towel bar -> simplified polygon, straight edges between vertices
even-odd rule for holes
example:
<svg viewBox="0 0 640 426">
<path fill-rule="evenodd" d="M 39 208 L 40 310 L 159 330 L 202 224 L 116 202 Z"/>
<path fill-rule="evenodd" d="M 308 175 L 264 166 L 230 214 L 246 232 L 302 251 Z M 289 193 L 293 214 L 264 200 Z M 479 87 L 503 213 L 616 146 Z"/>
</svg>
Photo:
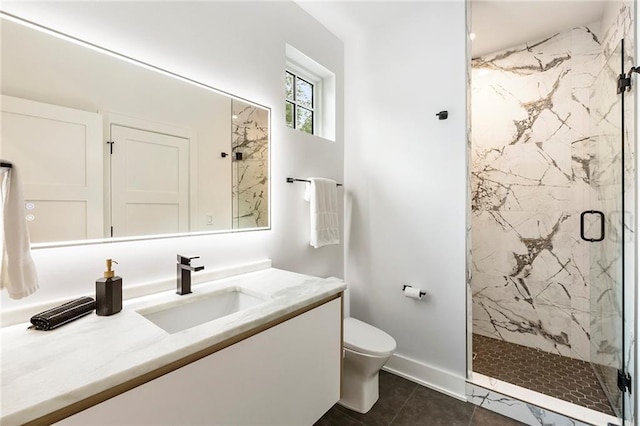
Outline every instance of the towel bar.
<svg viewBox="0 0 640 426">
<path fill-rule="evenodd" d="M 0 167 L 5 168 L 10 168 L 11 170 L 12 166 L 12 163 L 6 162 L 0 162 Z"/>
<path fill-rule="evenodd" d="M 306 182 L 310 183 L 310 180 L 302 179 L 287 177 L 286 180 L 287 183 L 300 182 Z M 342 184 L 338 183 L 335 185 L 339 186 L 343 186 Z"/>
</svg>

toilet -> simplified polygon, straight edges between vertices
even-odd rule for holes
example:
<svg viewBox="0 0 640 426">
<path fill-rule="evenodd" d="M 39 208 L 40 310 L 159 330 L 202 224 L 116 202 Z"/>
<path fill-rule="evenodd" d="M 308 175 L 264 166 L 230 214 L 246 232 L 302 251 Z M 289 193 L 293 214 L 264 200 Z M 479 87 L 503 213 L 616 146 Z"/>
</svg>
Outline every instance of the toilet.
<svg viewBox="0 0 640 426">
<path fill-rule="evenodd" d="M 396 348 L 396 341 L 389 335 L 383 331 L 354 318 L 345 318 L 343 322 L 344 357 L 343 370 L 342 397 L 338 403 L 348 409 L 362 413 L 368 412 L 379 398 L 379 371 L 391 356 Z"/>
</svg>

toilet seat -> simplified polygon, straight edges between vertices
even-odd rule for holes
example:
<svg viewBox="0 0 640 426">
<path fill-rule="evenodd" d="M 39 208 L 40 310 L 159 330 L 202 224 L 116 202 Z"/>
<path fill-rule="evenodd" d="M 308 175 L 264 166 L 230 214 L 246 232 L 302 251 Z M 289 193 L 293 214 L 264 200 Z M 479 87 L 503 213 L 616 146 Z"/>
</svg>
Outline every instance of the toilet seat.
<svg viewBox="0 0 640 426">
<path fill-rule="evenodd" d="M 396 341 L 387 333 L 368 324 L 353 318 L 345 318 L 343 322 L 343 330 L 344 348 L 352 350 L 360 353 L 377 356 L 387 356 L 395 350 L 396 346 Z"/>
</svg>

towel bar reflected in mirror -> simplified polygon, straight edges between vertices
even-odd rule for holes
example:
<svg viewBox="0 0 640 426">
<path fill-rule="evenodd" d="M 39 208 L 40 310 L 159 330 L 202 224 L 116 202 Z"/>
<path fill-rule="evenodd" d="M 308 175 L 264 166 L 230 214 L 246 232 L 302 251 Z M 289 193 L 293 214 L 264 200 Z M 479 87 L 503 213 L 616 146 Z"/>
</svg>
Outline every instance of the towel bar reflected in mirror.
<svg viewBox="0 0 640 426">
<path fill-rule="evenodd" d="M 305 182 L 310 183 L 310 180 L 302 179 L 287 177 L 286 180 L 287 183 L 300 182 Z M 343 186 L 342 184 L 338 183 L 336 183 L 336 186 Z"/>
</svg>

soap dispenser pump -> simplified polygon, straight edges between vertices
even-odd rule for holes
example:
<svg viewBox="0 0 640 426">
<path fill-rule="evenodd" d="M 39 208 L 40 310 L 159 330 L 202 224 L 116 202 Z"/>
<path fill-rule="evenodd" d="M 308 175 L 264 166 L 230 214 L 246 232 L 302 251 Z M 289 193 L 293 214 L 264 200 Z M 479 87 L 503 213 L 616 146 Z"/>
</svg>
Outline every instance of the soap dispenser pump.
<svg viewBox="0 0 640 426">
<path fill-rule="evenodd" d="M 107 269 L 104 273 L 104 277 L 96 280 L 96 314 L 102 316 L 108 316 L 120 312 L 122 308 L 122 278 L 118 276 L 115 276 L 115 271 L 112 270 L 112 263 L 119 263 L 111 259 L 106 259 L 106 265 Z"/>
</svg>

